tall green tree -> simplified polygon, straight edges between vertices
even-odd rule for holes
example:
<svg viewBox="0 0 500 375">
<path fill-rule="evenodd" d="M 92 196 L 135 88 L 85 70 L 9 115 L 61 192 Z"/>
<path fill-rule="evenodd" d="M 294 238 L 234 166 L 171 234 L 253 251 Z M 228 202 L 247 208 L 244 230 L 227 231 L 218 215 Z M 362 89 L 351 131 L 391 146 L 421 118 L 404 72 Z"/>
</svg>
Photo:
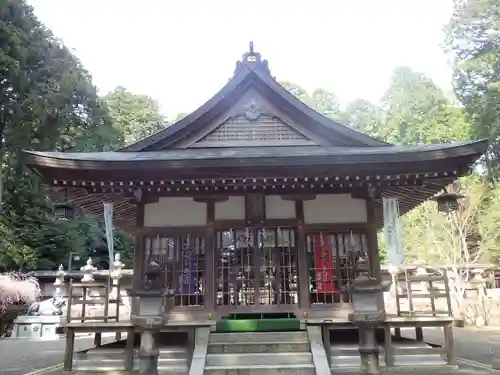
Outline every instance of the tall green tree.
<svg viewBox="0 0 500 375">
<path fill-rule="evenodd" d="M 320 113 L 328 117 L 332 118 L 336 118 L 340 117 L 340 106 L 337 98 L 335 94 L 331 91 L 321 88 L 313 90 L 311 96 L 311 100 L 314 105 L 313 108 Z"/>
<path fill-rule="evenodd" d="M 470 139 L 470 125 L 463 111 L 452 104 L 443 91 L 435 85 L 430 78 L 407 67 L 399 67 L 394 70 L 390 85 L 383 98 L 385 117 L 383 134 L 387 141 L 399 144 L 421 144 L 438 143 Z"/>
<path fill-rule="evenodd" d="M 52 198 L 50 192 L 45 189 L 38 177 L 24 169 L 19 152 L 24 149 L 70 151 L 103 150 L 113 149 L 123 144 L 121 130 L 114 127 L 105 105 L 98 97 L 90 76 L 81 63 L 35 16 L 31 7 L 24 0 L 4 0 L 0 4 L 0 180 L 2 209 L 0 213 L 0 261 L 3 267 L 24 271 L 35 268 L 55 268 L 60 263 L 66 263 L 69 251 L 88 252 L 102 234 L 102 230 L 96 230 L 96 219 L 82 215 L 72 221 L 62 222 L 54 220 L 52 213 Z"/>
<path fill-rule="evenodd" d="M 491 138 L 491 146 L 487 156 L 489 170 L 497 169 L 500 161 L 500 24 L 500 3 L 496 0 L 469 0 L 456 2 L 454 12 L 447 28 L 446 48 L 455 57 L 454 68 L 455 91 L 456 95 L 467 111 L 473 122 L 472 135 L 476 138 Z M 495 171 L 495 178 L 499 176 L 499 171 Z"/>
<path fill-rule="evenodd" d="M 123 87 L 117 87 L 115 90 L 109 93 L 103 98 L 108 107 L 115 126 L 123 133 L 127 144 L 144 138 L 166 127 L 167 122 L 164 116 L 160 113 L 159 104 L 153 99 L 146 95 L 140 95 L 129 92 Z"/>
<path fill-rule="evenodd" d="M 341 119 L 343 122 L 356 130 L 371 136 L 380 140 L 384 140 L 388 137 L 385 133 L 384 120 L 384 116 L 382 110 L 374 104 L 362 99 L 358 99 L 348 104 L 347 106 L 341 115 Z"/>
<path fill-rule="evenodd" d="M 282 87 L 284 88 L 291 94 L 302 101 L 306 104 L 314 108 L 314 104 L 312 98 L 304 88 L 290 81 L 288 81 L 284 80 L 279 82 Z"/>
</svg>

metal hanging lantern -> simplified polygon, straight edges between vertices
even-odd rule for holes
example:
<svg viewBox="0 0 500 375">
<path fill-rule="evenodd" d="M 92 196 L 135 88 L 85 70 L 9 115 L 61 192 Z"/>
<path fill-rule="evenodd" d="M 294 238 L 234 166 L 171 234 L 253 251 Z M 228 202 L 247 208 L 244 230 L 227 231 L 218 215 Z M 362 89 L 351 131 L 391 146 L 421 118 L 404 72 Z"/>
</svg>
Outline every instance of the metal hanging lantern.
<svg viewBox="0 0 500 375">
<path fill-rule="evenodd" d="M 73 218 L 74 216 L 74 210 L 72 206 L 67 202 L 66 201 L 62 201 L 54 204 L 54 215 L 56 219 L 61 220 L 68 220 Z"/>
<path fill-rule="evenodd" d="M 445 192 L 438 196 L 433 198 L 437 203 L 437 208 L 439 212 L 450 213 L 458 210 L 459 206 L 458 200 L 465 197 L 454 193 L 448 193 L 445 188 Z"/>
<path fill-rule="evenodd" d="M 73 208 L 68 202 L 66 198 L 66 190 L 65 193 L 65 199 L 61 201 L 57 202 L 53 205 L 54 211 L 54 217 L 59 220 L 68 220 L 73 218 L 75 213 Z"/>
</svg>

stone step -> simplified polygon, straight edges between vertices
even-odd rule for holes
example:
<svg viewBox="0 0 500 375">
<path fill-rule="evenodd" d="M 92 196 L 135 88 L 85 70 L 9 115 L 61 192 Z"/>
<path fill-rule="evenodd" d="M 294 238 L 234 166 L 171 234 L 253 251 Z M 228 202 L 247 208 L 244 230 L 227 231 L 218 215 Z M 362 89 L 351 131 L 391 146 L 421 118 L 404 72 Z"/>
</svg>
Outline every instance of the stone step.
<svg viewBox="0 0 500 375">
<path fill-rule="evenodd" d="M 278 366 L 272 365 L 260 365 L 238 366 L 206 366 L 204 370 L 204 375 L 287 375 L 291 374 L 298 375 L 315 375 L 315 367 L 312 365 L 282 365 Z"/>
<path fill-rule="evenodd" d="M 253 332 L 215 333 L 211 333 L 209 342 L 211 343 L 254 342 L 266 343 L 267 342 L 274 342 L 290 343 L 307 341 L 307 333 L 304 331 L 294 331 L 290 332 Z"/>
<path fill-rule="evenodd" d="M 357 356 L 343 355 L 331 355 L 331 369 L 340 368 L 346 368 L 352 367 L 359 368 L 361 363 L 360 359 L 359 352 Z M 385 357 L 381 354 L 379 357 L 379 362 L 381 366 L 385 366 Z"/>
<path fill-rule="evenodd" d="M 75 360 L 73 363 L 73 370 L 84 371 L 121 371 L 125 370 L 124 359 L 102 359 L 100 360 Z M 167 360 L 163 360 L 159 360 L 158 367 L 159 370 L 176 371 L 184 371 L 188 370 L 187 359 L 173 359 Z M 139 370 L 139 360 L 134 358 L 133 366 L 135 370 Z"/>
<path fill-rule="evenodd" d="M 276 342 L 234 342 L 208 343 L 208 354 L 226 353 L 269 353 L 292 352 L 310 352 L 310 345 L 308 340 L 307 340 L 290 343 Z"/>
<path fill-rule="evenodd" d="M 360 360 L 359 348 L 358 344 L 353 343 L 331 344 L 330 351 L 331 356 L 330 361 L 332 370 L 335 369 L 343 369 L 350 368 L 359 369 L 361 361 Z M 385 366 L 385 352 L 383 346 L 379 345 L 379 361 L 381 366 Z"/>
<path fill-rule="evenodd" d="M 416 341 L 410 341 L 408 342 L 393 342 L 393 350 L 398 353 L 394 353 L 394 365 L 399 366 L 414 366 L 418 365 L 425 366 L 440 366 L 446 364 L 443 358 L 440 354 L 412 354 L 412 350 L 429 346 L 425 343 Z M 360 357 L 357 344 L 347 343 L 337 344 L 332 345 L 330 350 L 331 358 L 331 369 L 354 368 L 360 369 Z M 381 366 L 385 366 L 385 352 L 383 346 L 379 346 L 380 352 L 379 359 Z"/>
<path fill-rule="evenodd" d="M 96 348 L 76 353 L 74 357 L 73 366 L 73 370 L 86 371 L 119 371 L 125 369 L 124 360 L 124 348 L 103 348 Z M 176 373 L 180 371 L 188 371 L 187 356 L 187 352 L 185 348 L 181 347 L 169 347 L 167 348 L 160 348 L 160 355 L 158 363 L 159 369 L 164 370 L 172 371 Z M 134 369 L 139 369 L 139 361 L 137 349 L 134 352 Z"/>
<path fill-rule="evenodd" d="M 123 359 L 124 355 L 125 349 L 121 348 L 107 348 L 93 348 L 83 351 L 75 353 L 75 359 L 89 360 L 95 358 L 118 359 Z M 174 359 L 187 358 L 187 349 L 183 347 L 170 347 L 164 348 L 160 348 L 160 359 Z M 134 357 L 138 356 L 137 347 L 134 351 Z"/>
<path fill-rule="evenodd" d="M 290 352 L 288 353 L 235 353 L 213 354 L 208 354 L 206 358 L 206 366 L 239 366 L 262 365 L 273 365 L 277 366 L 290 365 L 307 365 L 312 364 L 312 354 L 307 352 L 297 353 Z"/>
</svg>

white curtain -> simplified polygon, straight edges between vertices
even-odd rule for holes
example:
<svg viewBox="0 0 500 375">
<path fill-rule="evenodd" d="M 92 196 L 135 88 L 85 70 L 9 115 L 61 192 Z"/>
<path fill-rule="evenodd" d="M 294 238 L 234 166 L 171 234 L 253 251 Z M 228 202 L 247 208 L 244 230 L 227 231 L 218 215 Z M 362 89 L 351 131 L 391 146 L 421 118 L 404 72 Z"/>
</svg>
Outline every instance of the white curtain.
<svg viewBox="0 0 500 375">
<path fill-rule="evenodd" d="M 388 263 L 395 266 L 403 265 L 404 260 L 404 253 L 403 244 L 400 226 L 398 201 L 397 197 L 383 197 L 383 204 L 384 231 L 388 257 Z"/>
<path fill-rule="evenodd" d="M 112 269 L 112 265 L 114 260 L 114 247 L 113 224 L 113 203 L 104 203 L 104 211 L 105 231 L 108 248 L 109 260 L 109 268 Z"/>
</svg>

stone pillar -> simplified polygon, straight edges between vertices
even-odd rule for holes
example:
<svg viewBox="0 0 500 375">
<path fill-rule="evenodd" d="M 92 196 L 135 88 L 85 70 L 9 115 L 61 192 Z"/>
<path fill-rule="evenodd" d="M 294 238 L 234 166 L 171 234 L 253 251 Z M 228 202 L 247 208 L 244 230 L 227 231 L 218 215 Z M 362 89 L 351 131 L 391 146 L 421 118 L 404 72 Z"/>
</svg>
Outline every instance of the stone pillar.
<svg viewBox="0 0 500 375">
<path fill-rule="evenodd" d="M 90 257 L 86 260 L 86 265 L 81 267 L 81 271 L 83 271 L 84 275 L 81 280 L 81 283 L 88 284 L 88 287 L 83 289 L 82 299 L 100 299 L 101 295 L 98 290 L 94 290 L 97 288 L 92 288 L 92 285 L 95 281 L 94 276 L 94 272 L 98 269 L 93 266 L 92 258 Z M 94 314 L 96 310 L 103 308 L 102 306 L 93 304 L 91 305 L 83 305 L 82 315 L 85 315 L 87 312 L 86 310 L 88 306 L 88 314 L 92 308 Z M 100 347 L 102 340 L 102 333 L 98 332 L 95 332 L 94 337 L 94 343 L 95 347 Z M 102 315 L 106 315 L 105 313 Z"/>
<path fill-rule="evenodd" d="M 54 293 L 54 297 L 62 298 L 66 296 L 66 292 L 64 289 L 64 285 L 66 273 L 64 270 L 63 265 L 61 264 L 58 269 L 56 273 L 56 278 L 53 284 L 55 289 Z"/>
<path fill-rule="evenodd" d="M 93 276 L 95 271 L 97 270 L 97 268 L 93 266 L 92 258 L 90 257 L 86 260 L 86 265 L 81 267 L 80 271 L 84 272 L 84 276 L 81 280 L 82 283 L 93 283 L 95 280 Z"/>
<path fill-rule="evenodd" d="M 159 336 L 161 329 L 166 325 L 166 316 L 167 310 L 171 307 L 168 300 L 175 295 L 172 289 L 165 288 L 165 284 L 160 280 L 162 272 L 162 268 L 155 262 L 151 262 L 147 268 L 143 282 L 130 290 L 131 296 L 138 297 L 139 301 L 138 310 L 133 312 L 131 318 L 132 323 L 141 330 L 141 341 L 139 355 L 139 375 L 158 375 L 158 359 L 159 355 L 158 344 Z"/>
<path fill-rule="evenodd" d="M 376 338 L 376 328 L 382 324 L 386 319 L 386 315 L 383 295 L 384 291 L 388 290 L 391 285 L 384 285 L 375 277 L 369 276 L 369 268 L 365 259 L 360 258 L 356 266 L 359 276 L 352 282 L 351 290 L 353 305 L 353 313 L 349 314 L 349 320 L 358 327 L 359 345 L 359 350 L 361 362 L 361 374 L 377 375 L 380 374 L 379 353 L 379 347 Z"/>
<path fill-rule="evenodd" d="M 393 313 L 394 311 L 399 312 L 398 299 L 397 297 L 400 292 L 400 288 L 398 280 L 399 271 L 400 271 L 398 267 L 393 265 L 388 266 L 388 271 L 391 277 L 391 284 L 390 288 L 389 293 L 391 304 L 391 312 Z"/>
<path fill-rule="evenodd" d="M 119 301 L 121 298 L 118 291 L 118 285 L 123 274 L 123 267 L 125 266 L 121 261 L 121 257 L 119 253 L 115 253 L 115 258 L 112 264 L 110 275 L 111 279 L 112 289 L 110 293 L 110 297 L 113 299 L 117 299 Z"/>
<path fill-rule="evenodd" d="M 422 263 L 423 264 L 418 264 L 416 269 L 415 276 L 418 276 L 423 278 L 427 278 L 429 277 L 429 273 L 427 271 L 427 267 Z M 432 292 L 429 288 L 429 283 L 428 279 L 427 279 L 420 281 L 420 292 L 424 294 L 430 293 Z"/>
<path fill-rule="evenodd" d="M 472 270 L 473 274 L 474 274 L 472 283 L 475 287 L 477 292 L 475 306 L 475 311 L 474 322 L 477 327 L 484 327 L 487 323 L 487 317 L 485 301 L 486 297 L 486 281 L 484 277 L 484 273 L 482 269 L 476 269 Z"/>
<path fill-rule="evenodd" d="M 146 329 L 141 332 L 141 336 L 140 349 L 138 354 L 139 358 L 139 375 L 158 375 L 159 344 L 158 342 L 159 330 L 150 329 Z"/>
<path fill-rule="evenodd" d="M 112 288 L 109 298 L 116 300 L 115 309 L 116 321 L 119 321 L 120 315 L 121 292 L 118 286 L 123 273 L 122 269 L 123 269 L 124 265 L 121 261 L 119 253 L 115 253 L 115 258 L 111 266 L 110 276 L 111 280 Z M 121 340 L 121 332 L 116 332 L 115 337 L 117 341 Z"/>
</svg>

